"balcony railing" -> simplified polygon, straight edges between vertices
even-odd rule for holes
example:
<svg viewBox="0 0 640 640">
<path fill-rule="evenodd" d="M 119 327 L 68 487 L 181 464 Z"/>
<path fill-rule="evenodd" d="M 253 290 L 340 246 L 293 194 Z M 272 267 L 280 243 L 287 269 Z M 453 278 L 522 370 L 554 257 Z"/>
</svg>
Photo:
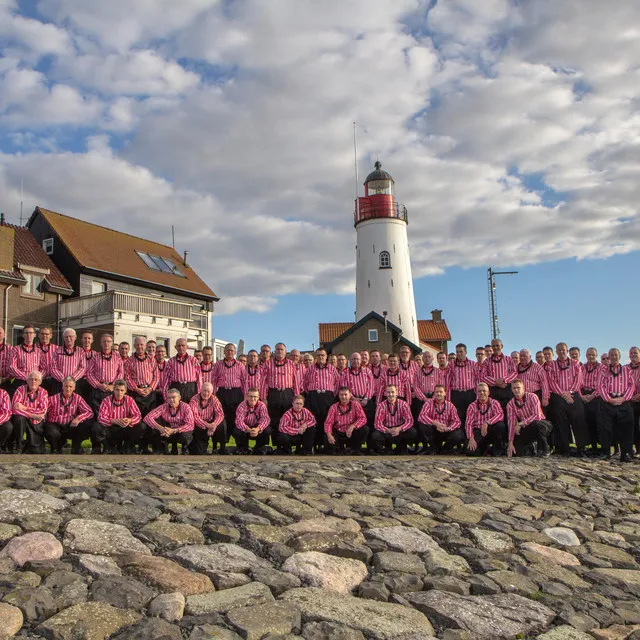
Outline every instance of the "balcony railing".
<svg viewBox="0 0 640 640">
<path fill-rule="evenodd" d="M 406 207 L 402 204 L 395 202 L 367 202 L 367 198 L 360 198 L 355 201 L 354 220 L 354 226 L 365 220 L 380 218 L 392 218 L 402 220 L 408 224 L 408 215 Z"/>
<path fill-rule="evenodd" d="M 157 316 L 179 320 L 192 321 L 192 305 L 153 297 L 116 291 L 110 291 L 102 293 L 70 299 L 61 303 L 60 318 L 68 319 L 92 315 L 99 315 L 107 313 L 124 312 L 150 316 Z"/>
</svg>

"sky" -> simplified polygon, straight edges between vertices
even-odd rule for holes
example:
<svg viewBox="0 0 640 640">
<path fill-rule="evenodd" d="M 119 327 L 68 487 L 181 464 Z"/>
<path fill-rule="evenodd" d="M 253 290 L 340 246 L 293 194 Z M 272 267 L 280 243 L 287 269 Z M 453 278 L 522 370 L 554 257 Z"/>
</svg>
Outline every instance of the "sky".
<svg viewBox="0 0 640 640">
<path fill-rule="evenodd" d="M 215 336 L 253 347 L 281 340 L 306 350 L 318 341 L 317 323 L 354 319 L 355 267 L 353 121 L 357 122 L 360 182 L 378 158 L 395 179 L 397 199 L 409 209 L 409 233 L 418 318 L 429 318 L 431 309 L 442 309 L 454 339 L 472 347 L 490 341 L 487 268 L 519 271 L 497 281 L 499 325 L 506 350 L 564 342 L 603 349 L 638 344 L 640 249 L 640 6 L 636 0 L 616 0 L 613 5 L 592 0 L 395 0 L 391 2 L 355 0 L 109 0 L 0 0 L 0 206 L 12 223 L 19 222 L 21 181 L 26 215 L 37 205 L 168 244 L 175 224 L 177 250 L 188 249 L 191 264 L 218 295 L 213 330 Z"/>
</svg>

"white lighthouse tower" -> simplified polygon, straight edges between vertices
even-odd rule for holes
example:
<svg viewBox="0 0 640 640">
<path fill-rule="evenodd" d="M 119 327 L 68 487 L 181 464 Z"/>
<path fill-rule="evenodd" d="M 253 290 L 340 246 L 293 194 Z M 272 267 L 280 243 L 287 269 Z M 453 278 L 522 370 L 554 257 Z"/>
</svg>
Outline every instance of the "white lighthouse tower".
<svg viewBox="0 0 640 640">
<path fill-rule="evenodd" d="M 376 162 L 374 171 L 369 174 L 364 182 L 365 196 L 356 198 L 354 217 L 357 239 L 356 322 L 373 310 L 401 329 L 403 337 L 416 345 L 420 345 L 418 331 L 407 231 L 408 220 L 406 207 L 395 201 L 394 181 L 390 174 L 382 170 L 381 162 Z"/>
</svg>

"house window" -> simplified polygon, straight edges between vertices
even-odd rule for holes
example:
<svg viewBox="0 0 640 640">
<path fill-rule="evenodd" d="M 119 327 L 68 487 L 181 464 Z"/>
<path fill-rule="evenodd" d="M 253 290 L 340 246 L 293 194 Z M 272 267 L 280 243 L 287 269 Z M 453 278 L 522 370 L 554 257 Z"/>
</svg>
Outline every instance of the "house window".
<svg viewBox="0 0 640 640">
<path fill-rule="evenodd" d="M 23 343 L 23 337 L 22 333 L 24 327 L 21 325 L 14 325 L 12 331 L 12 344 L 16 346 Z"/>
<path fill-rule="evenodd" d="M 170 340 L 169 338 L 161 337 L 156 337 L 156 344 L 159 345 L 164 345 L 167 352 L 167 357 L 171 357 L 170 354 Z"/>
<path fill-rule="evenodd" d="M 146 265 L 146 266 L 152 270 L 176 275 L 181 277 L 185 277 L 180 269 L 175 262 L 170 259 L 140 251 L 136 251 L 136 252 Z"/>
<path fill-rule="evenodd" d="M 391 269 L 391 262 L 390 255 L 388 251 L 382 251 L 379 255 L 379 269 Z"/>
<path fill-rule="evenodd" d="M 42 245 L 43 249 L 47 255 L 51 255 L 53 254 L 54 244 L 54 238 L 47 238 L 42 241 Z"/>
<path fill-rule="evenodd" d="M 41 291 L 41 287 L 43 279 L 43 275 L 26 272 L 22 272 L 24 278 L 26 279 L 26 283 L 21 287 L 21 296 L 31 298 L 44 299 L 44 292 Z"/>
<path fill-rule="evenodd" d="M 107 291 L 107 283 L 93 280 L 91 282 L 91 294 L 98 294 L 103 293 Z"/>
<path fill-rule="evenodd" d="M 378 330 L 376 329 L 369 329 L 368 332 L 368 341 L 371 342 L 378 342 Z"/>
</svg>

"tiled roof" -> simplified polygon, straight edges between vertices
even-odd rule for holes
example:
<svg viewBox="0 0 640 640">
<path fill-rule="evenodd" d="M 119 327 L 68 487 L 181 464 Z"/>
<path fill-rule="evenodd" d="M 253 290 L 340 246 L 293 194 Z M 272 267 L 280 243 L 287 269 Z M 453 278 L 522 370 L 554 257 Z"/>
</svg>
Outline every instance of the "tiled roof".
<svg viewBox="0 0 640 640">
<path fill-rule="evenodd" d="M 217 300 L 215 294 L 200 278 L 191 267 L 183 266 L 183 259 L 174 248 L 117 231 L 39 207 L 35 208 L 34 215 L 40 213 L 55 231 L 60 240 L 82 268 L 89 269 L 178 290 L 186 295 L 195 294 L 206 299 Z M 144 252 L 172 260 L 178 266 L 185 277 L 150 269 L 135 251 Z"/>
<path fill-rule="evenodd" d="M 320 343 L 326 343 L 331 342 L 337 338 L 350 328 L 355 323 L 343 322 L 338 322 L 334 323 L 319 323 L 319 339 Z"/>
<path fill-rule="evenodd" d="M 48 269 L 49 273 L 45 277 L 50 286 L 56 288 L 66 290 L 71 294 L 73 290 L 70 284 L 50 258 L 44 251 L 28 228 L 7 224 L 3 225 L 14 230 L 14 272 L 5 271 L 1 272 L 5 277 L 24 279 L 17 265 L 19 264 L 29 267 L 34 267 L 42 269 Z"/>
<path fill-rule="evenodd" d="M 451 334 L 444 320 L 437 321 L 431 320 L 418 320 L 418 327 L 419 339 L 424 342 L 435 341 L 447 341 L 451 340 Z"/>
</svg>

